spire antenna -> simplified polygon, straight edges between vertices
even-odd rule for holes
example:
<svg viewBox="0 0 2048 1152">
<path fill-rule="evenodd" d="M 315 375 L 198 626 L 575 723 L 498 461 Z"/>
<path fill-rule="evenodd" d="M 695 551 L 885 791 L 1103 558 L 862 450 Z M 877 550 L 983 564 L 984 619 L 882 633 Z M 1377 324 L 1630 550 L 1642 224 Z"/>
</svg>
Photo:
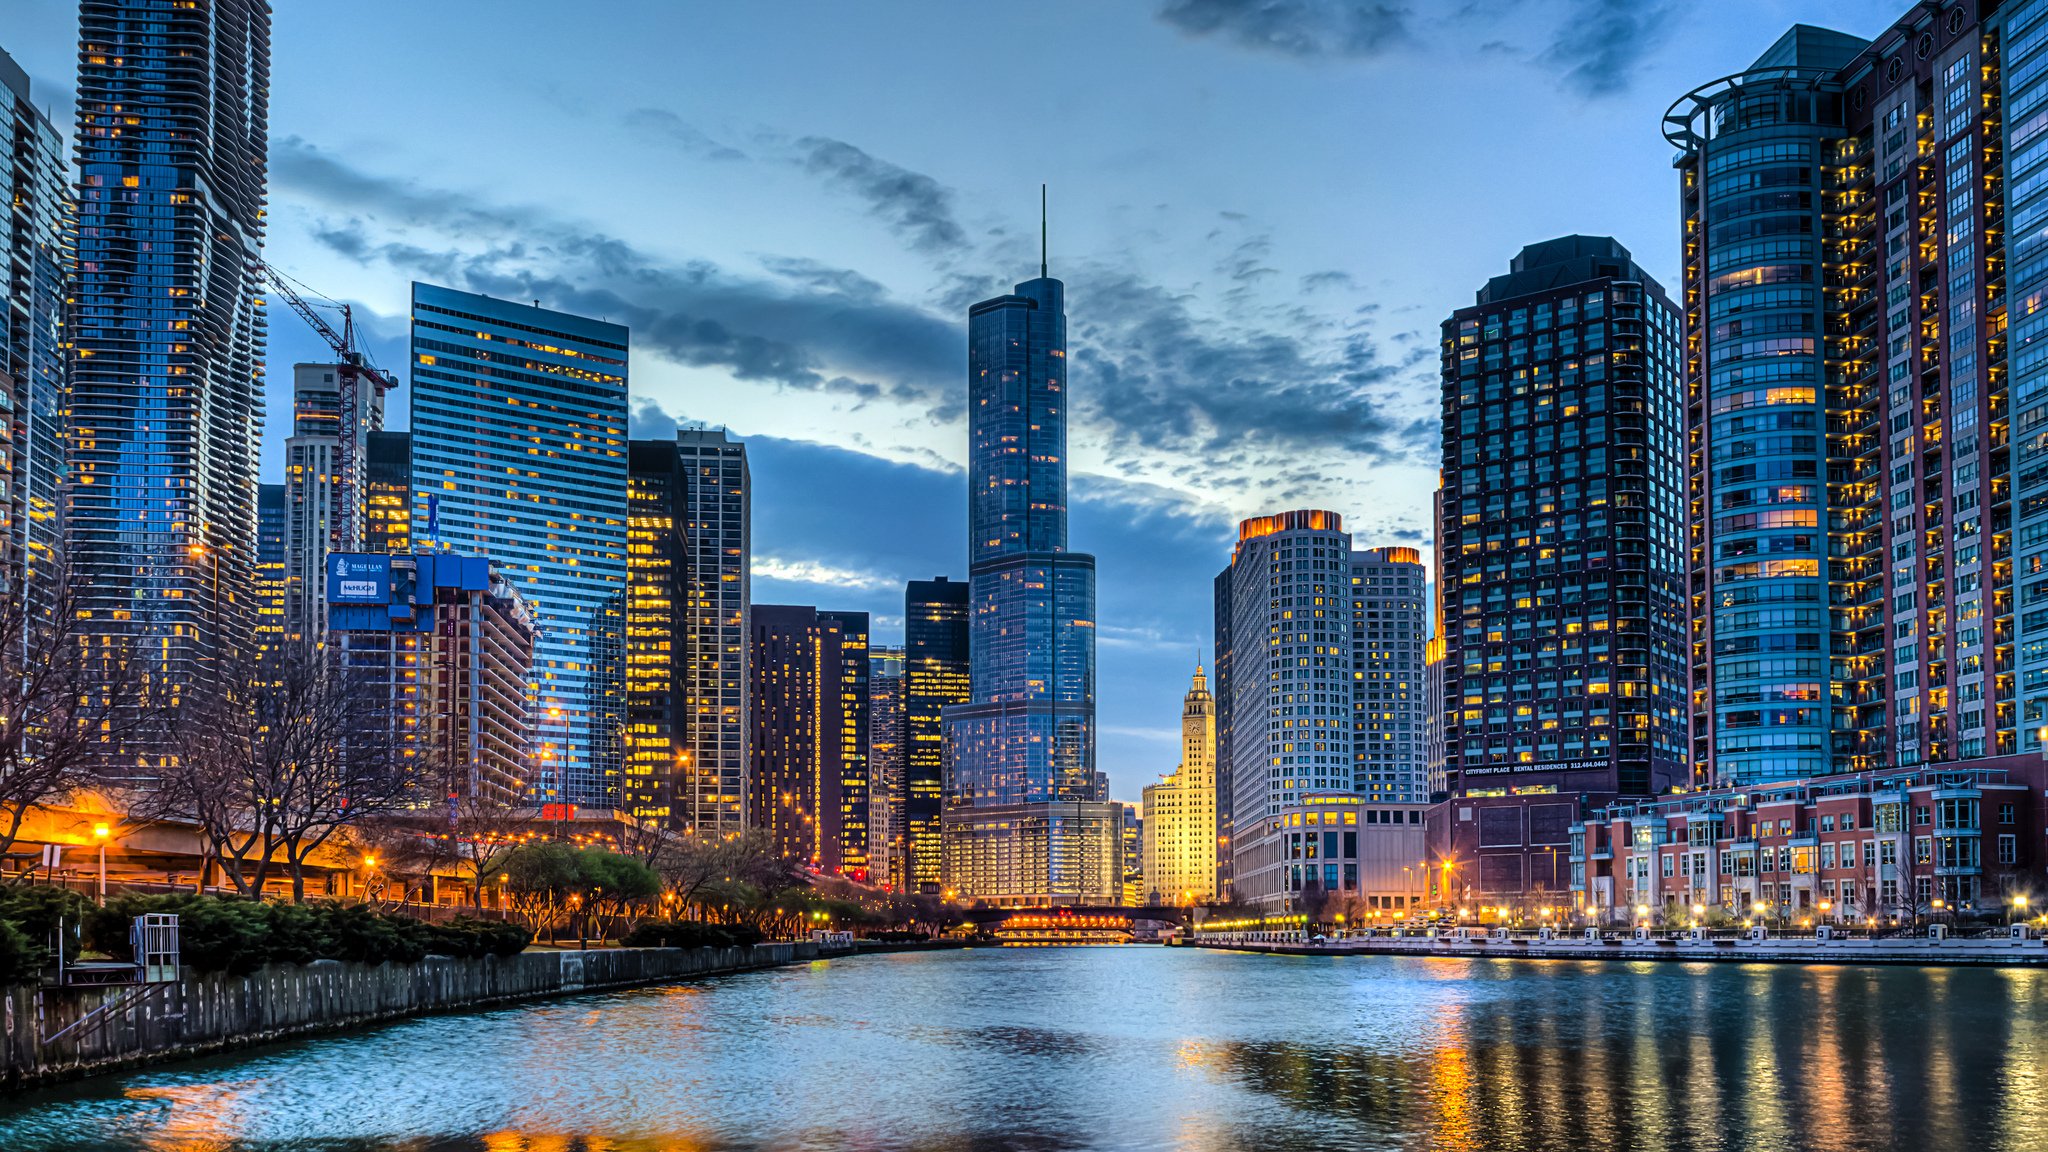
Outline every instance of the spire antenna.
<svg viewBox="0 0 2048 1152">
<path fill-rule="evenodd" d="M 1048 278 L 1047 247 L 1047 184 L 1041 183 L 1041 278 Z"/>
</svg>

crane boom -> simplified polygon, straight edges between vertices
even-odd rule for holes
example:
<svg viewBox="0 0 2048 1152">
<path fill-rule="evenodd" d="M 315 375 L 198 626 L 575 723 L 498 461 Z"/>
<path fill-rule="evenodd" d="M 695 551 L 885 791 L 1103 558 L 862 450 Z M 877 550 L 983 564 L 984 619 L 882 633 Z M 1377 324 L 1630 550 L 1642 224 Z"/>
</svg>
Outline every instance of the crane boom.
<svg viewBox="0 0 2048 1152">
<path fill-rule="evenodd" d="M 337 491 L 332 504 L 328 550 L 347 552 L 360 550 L 359 524 L 362 506 L 361 445 L 365 436 L 361 421 L 361 396 L 365 381 L 379 396 L 397 386 L 396 376 L 370 364 L 356 344 L 352 310 L 347 304 L 337 304 L 343 321 L 338 333 L 315 306 L 296 289 L 292 280 L 272 265 L 261 264 L 262 275 L 336 355 L 340 414 Z"/>
</svg>

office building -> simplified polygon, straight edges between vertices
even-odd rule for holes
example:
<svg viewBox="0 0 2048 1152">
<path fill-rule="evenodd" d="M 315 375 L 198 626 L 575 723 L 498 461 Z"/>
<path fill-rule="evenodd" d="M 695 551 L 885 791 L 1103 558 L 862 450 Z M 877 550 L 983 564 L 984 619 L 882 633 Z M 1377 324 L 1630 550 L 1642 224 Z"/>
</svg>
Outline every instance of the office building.
<svg viewBox="0 0 2048 1152">
<path fill-rule="evenodd" d="M 1528 246 L 1443 326 L 1443 436 L 1437 568 L 1445 650 L 1441 674 L 1447 791 L 1541 790 L 1641 796 L 1691 782 L 1686 759 L 1686 628 L 1683 592 L 1683 463 L 1678 309 L 1621 245 L 1606 237 L 1569 236 Z"/>
<path fill-rule="evenodd" d="M 5 52 L 0 50 L 0 125 L 7 131 L 7 215 L 5 279 L 0 284 L 0 389 L 9 401 L 4 448 L 0 448 L 0 478 L 5 482 L 5 499 L 0 502 L 5 531 L 0 543 L 0 578 L 12 583 L 27 569 L 48 564 L 62 544 L 60 506 L 64 482 L 68 436 L 63 311 L 71 258 L 71 199 L 61 137 L 49 118 L 33 104 L 29 78 Z"/>
<path fill-rule="evenodd" d="M 1214 656 L 1215 661 L 1216 769 L 1217 868 L 1215 888 L 1217 901 L 1230 901 L 1234 891 L 1232 863 L 1234 778 L 1233 727 L 1233 687 L 1231 675 L 1232 622 L 1231 595 L 1233 571 L 1227 567 L 1212 581 Z"/>
<path fill-rule="evenodd" d="M 538 633 L 530 691 L 537 723 L 531 786 L 536 798 L 611 809 L 620 804 L 624 715 L 623 635 L 626 583 L 628 331 L 625 326 L 416 282 L 413 287 L 411 411 L 413 520 L 435 549 L 488 558 L 534 608 Z"/>
<path fill-rule="evenodd" d="M 258 485 L 258 518 L 254 594 L 256 601 L 255 635 L 260 659 L 266 660 L 282 650 L 286 633 L 286 566 L 288 523 L 287 485 L 266 483 Z"/>
<path fill-rule="evenodd" d="M 901 794 L 905 868 L 902 888 L 908 892 L 938 893 L 944 883 L 941 830 L 946 780 L 945 710 L 971 698 L 971 668 L 969 654 L 968 585 L 940 576 L 928 581 L 909 581 L 906 588 L 905 629 L 905 775 Z"/>
<path fill-rule="evenodd" d="M 446 553 L 405 555 L 330 552 L 327 594 L 329 649 L 343 671 L 384 689 L 393 722 L 401 727 L 408 751 L 422 759 L 441 796 L 505 805 L 517 804 L 527 791 L 524 775 L 533 734 L 527 682 L 536 647 L 535 615 L 513 585 L 485 558 Z"/>
<path fill-rule="evenodd" d="M 366 552 L 406 553 L 412 551 L 410 524 L 412 497 L 411 489 L 410 434 L 406 432 L 373 431 L 367 435 L 363 493 L 362 550 Z"/>
<path fill-rule="evenodd" d="M 1004 805 L 948 807 L 945 814 L 944 846 L 947 887 L 941 893 L 952 899 L 974 898 L 996 907 L 1039 907 L 1061 905 L 1111 906 L 1120 902 L 1123 887 L 1122 804 L 1094 801 L 1051 801 Z"/>
<path fill-rule="evenodd" d="M 362 499 L 366 489 L 360 481 L 344 482 L 342 399 L 336 364 L 294 364 L 293 369 L 293 434 L 285 440 L 285 479 L 287 505 L 285 634 L 293 640 L 318 640 L 325 626 L 325 557 L 331 549 L 356 551 L 356 542 L 341 541 L 341 501 Z M 361 473 L 369 434 L 383 431 L 383 389 L 372 386 L 359 386 L 355 463 Z M 360 527 L 365 519 L 360 508 L 351 511 L 352 522 Z"/>
<path fill-rule="evenodd" d="M 1122 875 L 1116 903 L 1122 906 L 1134 907 L 1143 905 L 1146 901 L 1145 875 L 1143 871 L 1145 830 L 1143 817 L 1138 806 L 1119 803 L 1117 807 L 1120 814 L 1120 843 Z"/>
<path fill-rule="evenodd" d="M 628 590 L 625 625 L 626 732 L 621 810 L 638 818 L 677 824 L 673 794 L 676 778 L 689 758 L 689 708 L 680 681 L 688 666 L 687 610 L 690 596 L 690 560 L 685 532 L 690 478 L 672 440 L 632 440 L 629 445 Z"/>
<path fill-rule="evenodd" d="M 869 883 L 901 891 L 905 870 L 904 794 L 907 750 L 905 651 L 902 646 L 872 645 L 869 660 L 869 774 L 870 780 Z"/>
<path fill-rule="evenodd" d="M 1351 553 L 1352 656 L 1354 692 L 1353 756 L 1354 771 L 1351 789 L 1371 800 L 1416 803 L 1426 800 L 1425 646 L 1426 624 L 1423 599 L 1428 580 L 1418 549 L 1386 546 Z"/>
<path fill-rule="evenodd" d="M 2048 470 L 2048 368 L 2035 346 L 2048 330 L 2048 234 L 2040 227 L 2048 199 L 2033 175 L 2048 151 L 2041 127 L 2048 4 L 1915 5 L 1873 40 L 1795 25 L 1745 71 L 1686 93 L 1665 116 L 1666 136 L 1678 147 L 1688 328 L 1687 401 L 1698 439 L 1692 459 L 1695 758 L 1715 781 L 1751 783 L 2036 752 L 2048 707 Z"/>
<path fill-rule="evenodd" d="M 970 700 L 945 710 L 947 765 L 945 840 L 960 812 L 962 836 L 984 838 L 992 811 L 1009 811 L 1013 824 L 1054 836 L 1082 836 L 1116 829 L 1095 761 L 1094 557 L 1069 550 L 1067 534 L 1067 373 L 1064 285 L 1042 274 L 969 309 L 969 600 Z M 954 849 L 946 844 L 949 885 L 966 895 L 1001 904 L 1115 903 L 1121 876 L 1114 867 L 1089 891 L 1068 886 L 1089 875 L 1084 868 L 993 874 L 983 864 L 1004 860 L 1035 868 L 1040 857 L 1034 848 L 1004 855 L 963 847 L 961 873 L 952 871 Z M 1062 803 L 1059 816 L 1032 817 L 1031 806 Z"/>
<path fill-rule="evenodd" d="M 1353 782 L 1354 681 L 1352 676 L 1351 541 L 1336 512 L 1298 510 L 1242 521 L 1229 569 L 1231 618 L 1226 636 L 1219 637 L 1219 663 L 1228 658 L 1231 667 L 1232 763 L 1231 879 L 1236 898 L 1266 912 L 1288 909 L 1298 893 L 1299 871 L 1289 871 L 1280 821 L 1282 810 L 1312 793 L 1350 792 Z"/>
<path fill-rule="evenodd" d="M 76 131 L 76 261 L 67 334 L 71 343 L 70 476 L 65 538 L 87 644 L 132 654 L 144 664 L 142 693 L 162 702 L 204 693 L 253 658 L 256 489 L 262 416 L 265 321 L 258 299 L 265 210 L 270 9 L 266 0 L 215 0 L 177 6 L 148 0 L 89 0 L 81 6 Z M 140 743 L 117 754 L 129 769 L 146 768 L 152 750 Z"/>
<path fill-rule="evenodd" d="M 751 484 L 745 444 L 729 438 L 723 429 L 681 429 L 675 443 L 687 482 L 685 543 L 691 576 L 686 614 L 687 665 L 681 672 L 688 710 L 689 752 L 672 793 L 678 822 L 684 829 L 727 834 L 746 827 L 751 726 L 749 718 Z"/>
<path fill-rule="evenodd" d="M 1307 912 L 1320 919 L 1355 926 L 1394 926 L 1421 912 L 1427 901 L 1425 804 L 1376 802 L 1368 795 L 1348 792 L 1309 794 L 1283 807 L 1277 821 L 1281 828 L 1277 841 L 1288 874 L 1287 889 L 1296 895 L 1283 910 Z"/>
<path fill-rule="evenodd" d="M 1204 670 L 1198 665 L 1185 698 L 1181 726 L 1181 760 L 1174 772 L 1142 790 L 1144 903 L 1183 906 L 1214 901 L 1218 851 L 1215 698 L 1209 690 Z"/>
<path fill-rule="evenodd" d="M 821 612 L 808 606 L 754 605 L 751 614 L 753 639 L 750 657 L 752 735 L 748 809 L 753 826 L 765 830 L 782 856 L 820 871 L 864 880 L 869 827 L 867 795 L 868 691 L 868 618 L 865 613 Z"/>
</svg>

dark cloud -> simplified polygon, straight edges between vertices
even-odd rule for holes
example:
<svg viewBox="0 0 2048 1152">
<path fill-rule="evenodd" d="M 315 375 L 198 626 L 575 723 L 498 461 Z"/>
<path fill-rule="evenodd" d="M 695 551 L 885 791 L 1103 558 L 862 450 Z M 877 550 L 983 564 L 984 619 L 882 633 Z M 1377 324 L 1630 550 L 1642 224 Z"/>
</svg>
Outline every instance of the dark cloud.
<svg viewBox="0 0 2048 1152">
<path fill-rule="evenodd" d="M 1410 40 L 1408 8 L 1378 0 L 1170 0 L 1157 11 L 1158 18 L 1188 36 L 1225 38 L 1244 47 L 1302 59 L 1375 57 Z"/>
<path fill-rule="evenodd" d="M 894 231 L 907 238 L 915 249 L 928 253 L 950 253 L 967 247 L 967 234 L 953 215 L 952 192 L 929 176 L 880 159 L 851 144 L 825 137 L 806 137 L 796 142 L 801 164 L 809 172 L 851 191 L 868 204 L 871 213 L 889 224 Z"/>
<path fill-rule="evenodd" d="M 714 139 L 668 110 L 653 108 L 640 108 L 628 112 L 622 119 L 627 128 L 674 147 L 692 156 L 717 161 L 737 161 L 749 159 L 745 152 Z"/>
<path fill-rule="evenodd" d="M 1561 69 L 1560 83 L 1568 90 L 1587 97 L 1603 97 L 1625 92 L 1645 57 L 1671 34 L 1684 10 L 1681 0 L 1569 0 L 1566 12 L 1548 46 L 1537 58 L 1540 64 Z"/>
<path fill-rule="evenodd" d="M 1305 292 L 1312 292 L 1326 289 L 1353 287 L 1353 278 L 1347 273 L 1340 270 L 1324 270 L 1307 274 L 1300 278 L 1300 289 Z"/>
</svg>

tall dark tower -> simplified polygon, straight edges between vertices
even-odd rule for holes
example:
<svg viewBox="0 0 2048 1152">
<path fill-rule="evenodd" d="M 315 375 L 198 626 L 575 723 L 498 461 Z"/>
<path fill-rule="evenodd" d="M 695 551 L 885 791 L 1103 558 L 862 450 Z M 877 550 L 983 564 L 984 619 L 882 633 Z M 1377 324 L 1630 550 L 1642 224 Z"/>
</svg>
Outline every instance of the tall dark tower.
<svg viewBox="0 0 2048 1152">
<path fill-rule="evenodd" d="M 905 769 L 901 797 L 906 861 L 903 890 L 935 894 L 942 890 L 941 814 L 945 782 L 945 764 L 943 716 L 947 708 L 970 700 L 968 585 L 941 577 L 926 581 L 910 581 L 905 592 Z"/>
<path fill-rule="evenodd" d="M 146 660 L 144 691 L 164 700 L 208 688 L 254 656 L 257 468 L 263 408 L 262 370 L 266 333 L 256 274 L 264 236 L 270 7 L 266 0 L 85 0 L 81 3 L 77 119 L 77 258 L 72 313 L 72 492 L 66 537 L 89 644 L 120 643 Z M 146 772 L 147 749 L 128 749 L 119 759 Z"/>
</svg>

